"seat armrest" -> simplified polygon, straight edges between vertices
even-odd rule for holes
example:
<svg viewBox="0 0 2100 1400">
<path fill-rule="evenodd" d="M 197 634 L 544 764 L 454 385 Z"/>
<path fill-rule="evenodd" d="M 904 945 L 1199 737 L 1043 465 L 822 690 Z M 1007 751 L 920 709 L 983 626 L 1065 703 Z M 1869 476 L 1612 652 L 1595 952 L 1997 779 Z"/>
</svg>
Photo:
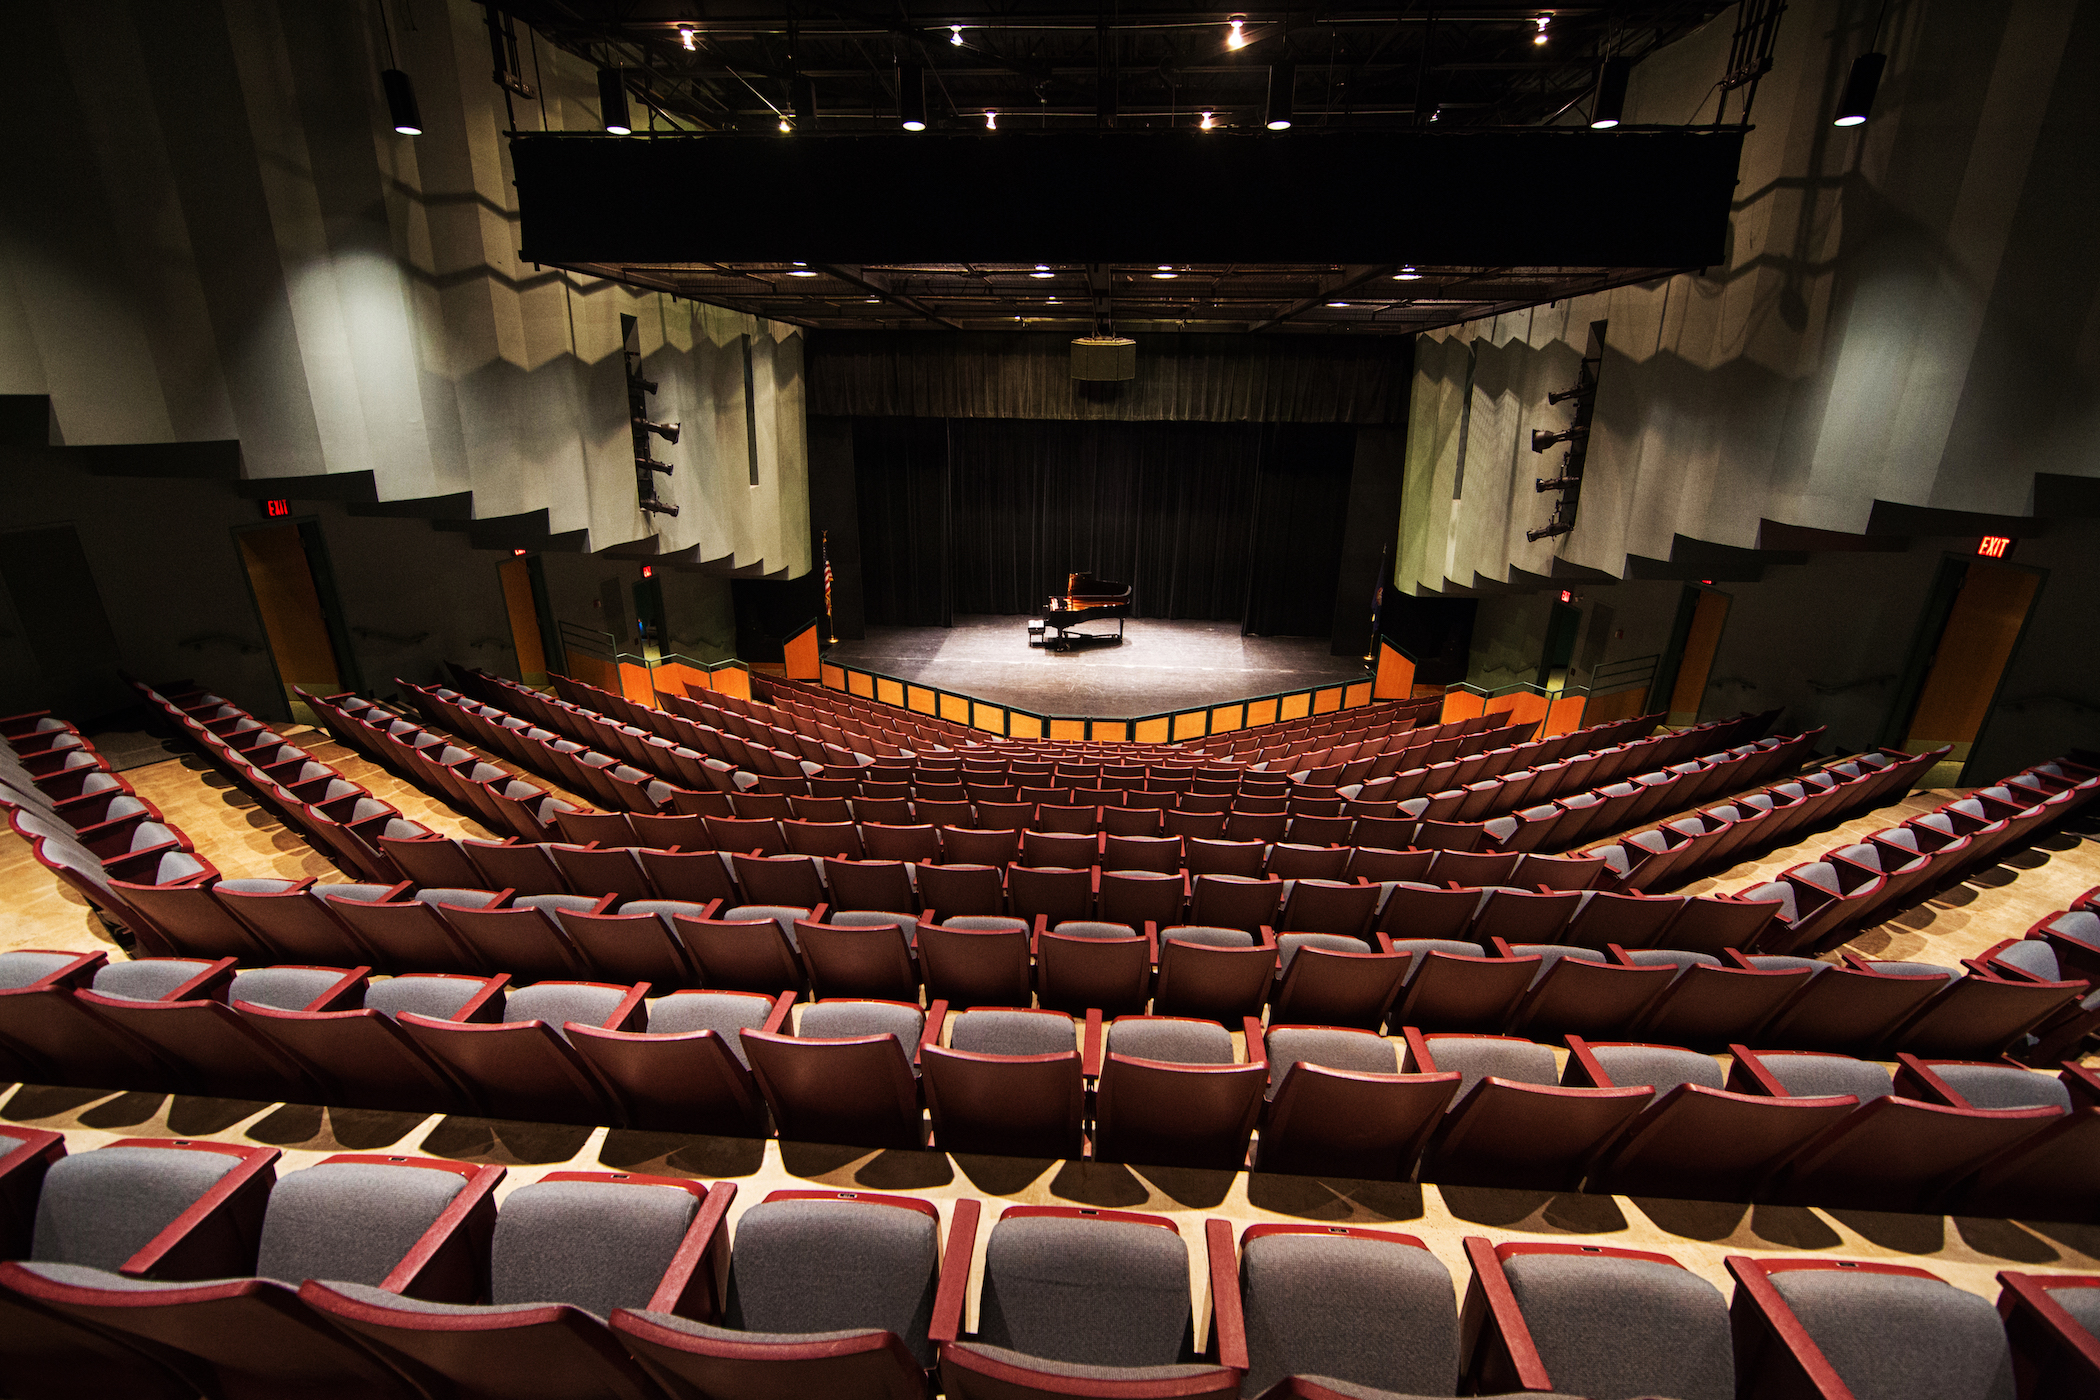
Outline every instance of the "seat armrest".
<svg viewBox="0 0 2100 1400">
<path fill-rule="evenodd" d="M 1211 1217 L 1205 1221 L 1205 1238 L 1212 1309 L 1209 1350 L 1219 1365 L 1244 1373 L 1249 1366 L 1243 1307 L 1239 1289 L 1238 1264 L 1231 1222 Z"/>
<path fill-rule="evenodd" d="M 1259 1017 L 1248 1016 L 1242 1018 L 1246 1058 L 1246 1063 L 1266 1065 L 1266 1047 L 1262 1023 Z"/>
<path fill-rule="evenodd" d="M 726 1218 L 739 1188 L 734 1183 L 718 1182 L 708 1187 L 706 1197 L 647 1306 L 650 1311 L 666 1312 L 704 1322 L 716 1322 L 722 1315 L 726 1298 L 730 1257 L 730 1235 Z"/>
<path fill-rule="evenodd" d="M 1085 1015 L 1082 1060 L 1082 1070 L 1085 1077 L 1097 1080 L 1103 1069 L 1103 1047 L 1105 1036 L 1102 1011 L 1098 1008 L 1090 1008 Z"/>
<path fill-rule="evenodd" d="M 943 999 L 933 999 L 930 1004 L 924 1019 L 922 1033 L 914 1049 L 912 1060 L 915 1066 L 920 1063 L 921 1053 L 926 1046 L 939 1044 L 949 1003 Z"/>
<path fill-rule="evenodd" d="M 974 1197 L 957 1200 L 949 1225 L 948 1237 L 941 1257 L 940 1274 L 928 1339 L 937 1345 L 956 1342 L 961 1332 L 982 1206 Z"/>
<path fill-rule="evenodd" d="M 761 1028 L 764 1032 L 776 1034 L 787 1034 L 785 1027 L 798 994 L 791 989 L 782 992 L 775 998 L 766 1019 Z M 714 917 L 711 911 L 706 917 Z"/>
</svg>

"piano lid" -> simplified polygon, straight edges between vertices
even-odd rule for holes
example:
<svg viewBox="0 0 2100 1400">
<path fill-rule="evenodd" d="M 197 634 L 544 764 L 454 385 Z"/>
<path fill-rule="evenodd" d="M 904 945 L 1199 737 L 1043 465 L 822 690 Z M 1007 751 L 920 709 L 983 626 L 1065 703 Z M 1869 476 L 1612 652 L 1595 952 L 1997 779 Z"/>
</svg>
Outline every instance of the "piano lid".
<svg viewBox="0 0 2100 1400">
<path fill-rule="evenodd" d="M 1090 572 L 1078 571 L 1069 574 L 1066 597 L 1074 599 L 1094 599 L 1113 600 L 1125 598 L 1132 592 L 1132 584 L 1117 581 L 1100 579 Z"/>
</svg>

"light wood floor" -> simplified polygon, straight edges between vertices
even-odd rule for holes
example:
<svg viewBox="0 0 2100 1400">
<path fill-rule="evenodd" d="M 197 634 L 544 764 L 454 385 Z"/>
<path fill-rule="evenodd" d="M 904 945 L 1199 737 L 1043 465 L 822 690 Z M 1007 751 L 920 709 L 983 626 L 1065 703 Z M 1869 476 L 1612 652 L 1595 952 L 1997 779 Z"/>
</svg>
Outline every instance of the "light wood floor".
<svg viewBox="0 0 2100 1400">
<path fill-rule="evenodd" d="M 1392 1224 L 1423 1239 L 1464 1285 L 1463 1237 L 1563 1240 L 1663 1251 L 1728 1293 L 1724 1256 L 1801 1254 L 1912 1263 L 1985 1297 L 1996 1297 L 1995 1271 L 2100 1272 L 2100 1226 L 1730 1204 L 992 1158 L 567 1127 L 23 1085 L 0 1106 L 0 1120 L 64 1130 L 75 1153 L 128 1136 L 174 1136 L 277 1145 L 286 1151 L 279 1171 L 298 1169 L 338 1150 L 413 1152 L 511 1167 L 498 1196 L 556 1170 L 616 1169 L 735 1182 L 739 1213 L 772 1190 L 819 1185 L 915 1194 L 938 1204 L 945 1218 L 959 1197 L 985 1199 L 988 1219 L 1009 1204 L 1075 1204 L 1153 1211 L 1176 1219 L 1191 1250 L 1191 1285 L 1202 1300 L 1201 1220 L 1214 1215 L 1244 1226 L 1273 1221 Z M 2100 881 L 2100 846 L 2088 837 L 2060 836 L 1853 940 L 1860 952 L 1950 963 L 2024 930 Z M 257 810 L 195 757 L 135 769 L 125 775 L 227 875 L 322 875 L 330 863 Z M 30 862 L 21 840 L 0 835 L 0 946 L 115 950 L 81 903 Z M 1925 793 L 1695 885 L 1693 890 L 1736 889 L 1949 799 L 1942 791 Z M 476 824 L 332 744 L 324 733 L 303 730 L 292 737 L 420 822 L 456 834 L 485 835 Z"/>
</svg>

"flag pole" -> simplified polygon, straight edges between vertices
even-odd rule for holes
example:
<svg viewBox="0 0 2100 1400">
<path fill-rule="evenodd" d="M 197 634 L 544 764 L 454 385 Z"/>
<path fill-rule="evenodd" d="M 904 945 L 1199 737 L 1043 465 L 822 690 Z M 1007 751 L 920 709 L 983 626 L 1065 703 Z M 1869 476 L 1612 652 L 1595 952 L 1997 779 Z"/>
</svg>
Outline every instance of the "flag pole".
<svg viewBox="0 0 2100 1400">
<path fill-rule="evenodd" d="M 835 623 L 833 612 L 833 572 L 828 551 L 828 530 L 821 532 L 821 542 L 824 576 L 824 596 L 827 638 L 828 644 L 836 644 Z"/>
</svg>

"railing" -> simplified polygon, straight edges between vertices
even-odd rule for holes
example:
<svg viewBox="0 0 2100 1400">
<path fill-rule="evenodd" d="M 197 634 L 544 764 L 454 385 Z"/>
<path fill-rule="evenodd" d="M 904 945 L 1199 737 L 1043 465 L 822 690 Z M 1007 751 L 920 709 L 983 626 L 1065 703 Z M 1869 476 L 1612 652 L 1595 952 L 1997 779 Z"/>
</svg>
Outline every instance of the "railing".
<svg viewBox="0 0 2100 1400">
<path fill-rule="evenodd" d="M 1373 701 L 1372 678 L 1281 692 L 1204 707 L 1116 719 L 1045 714 L 1017 707 L 995 705 L 966 694 L 827 659 L 820 661 L 818 681 L 825 687 L 1006 737 L 1151 743 L 1177 743 L 1232 733 L 1294 719 L 1369 706 Z"/>
<path fill-rule="evenodd" d="M 711 663 L 673 652 L 652 655 L 621 650 L 613 634 L 564 620 L 560 625 L 569 676 L 643 704 L 655 705 L 666 686 L 677 685 L 676 695 L 695 688 L 714 690 L 744 698 L 750 698 L 749 667 L 734 658 Z"/>
</svg>

